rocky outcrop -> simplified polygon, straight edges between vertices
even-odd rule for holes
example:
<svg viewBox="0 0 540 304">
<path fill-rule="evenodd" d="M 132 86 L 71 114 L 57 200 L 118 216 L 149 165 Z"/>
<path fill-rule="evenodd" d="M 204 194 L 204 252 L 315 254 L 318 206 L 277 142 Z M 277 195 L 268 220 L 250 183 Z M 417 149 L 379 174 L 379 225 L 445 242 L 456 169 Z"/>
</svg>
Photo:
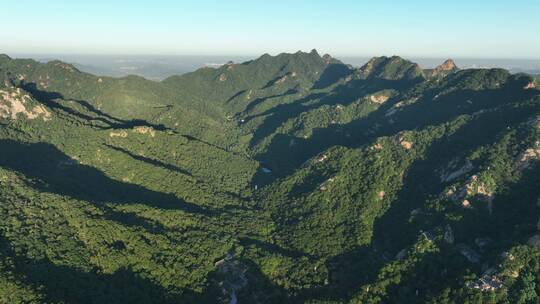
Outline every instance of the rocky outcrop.
<svg viewBox="0 0 540 304">
<path fill-rule="evenodd" d="M 18 88 L 14 90 L 0 90 L 0 118 L 16 120 L 21 115 L 25 117 L 26 119 L 31 120 L 41 117 L 45 122 L 51 119 L 52 115 L 43 105 L 39 104 L 32 107 L 31 104 L 34 103 L 30 95 L 24 93 L 21 89 Z"/>
<path fill-rule="evenodd" d="M 536 88 L 536 86 L 534 82 L 530 82 L 522 89 L 529 90 L 527 89 L 532 89 Z"/>
<path fill-rule="evenodd" d="M 118 131 L 113 131 L 109 133 L 109 137 L 113 138 L 116 137 L 125 138 L 129 135 L 128 134 L 125 130 L 122 130 Z"/>
<path fill-rule="evenodd" d="M 447 169 L 443 170 L 440 177 L 441 182 L 449 182 L 469 172 L 474 168 L 471 162 L 470 161 L 466 161 L 464 165 L 461 167 L 457 169 L 453 170 L 451 168 L 455 166 L 455 161 L 454 161 L 449 164 Z"/>
<path fill-rule="evenodd" d="M 372 95 L 371 94 L 370 99 L 373 103 L 382 104 L 386 102 L 390 97 L 385 95 Z"/>
<path fill-rule="evenodd" d="M 458 68 L 455 63 L 452 59 L 449 59 L 431 71 L 431 76 L 435 76 L 444 75 L 458 70 Z"/>
<path fill-rule="evenodd" d="M 515 166 L 516 170 L 521 171 L 527 169 L 531 166 L 534 161 L 538 161 L 540 158 L 540 143 L 538 142 L 537 142 L 534 147 L 526 149 L 526 150 L 519 155 L 515 164 Z"/>
<path fill-rule="evenodd" d="M 155 131 L 152 127 L 146 126 L 136 126 L 138 127 L 134 127 L 133 130 L 136 133 L 143 134 L 147 134 L 151 136 L 151 137 L 155 137 Z"/>
</svg>

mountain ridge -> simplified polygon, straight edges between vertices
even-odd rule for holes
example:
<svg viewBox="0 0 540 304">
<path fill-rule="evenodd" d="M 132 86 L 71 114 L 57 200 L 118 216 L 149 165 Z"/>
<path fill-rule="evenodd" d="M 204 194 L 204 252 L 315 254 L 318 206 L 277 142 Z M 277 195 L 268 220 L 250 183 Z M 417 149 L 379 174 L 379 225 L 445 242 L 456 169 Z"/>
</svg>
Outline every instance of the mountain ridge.
<svg viewBox="0 0 540 304">
<path fill-rule="evenodd" d="M 55 61 L 45 64 L 0 55 L 0 231 L 0 301 L 39 303 L 127 303 L 229 303 L 232 299 L 253 303 L 468 303 L 489 302 L 504 303 L 537 298 L 533 293 L 540 272 L 537 222 L 540 217 L 540 91 L 533 77 L 500 69 L 459 69 L 449 60 L 431 71 L 400 57 L 375 57 L 357 69 L 316 51 L 263 56 L 251 61 L 203 69 L 157 82 L 134 76 L 118 78 L 96 76 L 78 71 L 73 66 Z"/>
</svg>

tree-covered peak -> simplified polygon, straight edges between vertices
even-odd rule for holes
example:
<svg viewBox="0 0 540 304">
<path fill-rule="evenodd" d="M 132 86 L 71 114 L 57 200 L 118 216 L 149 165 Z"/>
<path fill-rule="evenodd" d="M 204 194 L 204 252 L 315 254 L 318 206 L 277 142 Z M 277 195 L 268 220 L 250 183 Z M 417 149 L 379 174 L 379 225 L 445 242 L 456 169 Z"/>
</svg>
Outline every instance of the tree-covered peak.
<svg viewBox="0 0 540 304">
<path fill-rule="evenodd" d="M 382 56 L 380 57 L 375 57 L 371 59 L 363 66 L 359 70 L 360 77 L 365 78 L 377 78 L 391 80 L 400 80 L 404 79 L 409 80 L 425 76 L 419 65 L 403 58 L 398 56 L 386 57 L 388 56 Z"/>
<path fill-rule="evenodd" d="M 11 57 L 6 54 L 0 54 L 0 62 L 5 61 L 11 60 Z"/>
<path fill-rule="evenodd" d="M 66 71 L 71 72 L 82 73 L 72 64 L 71 64 L 58 60 L 54 60 L 47 62 L 46 66 L 50 66 L 62 69 Z"/>
</svg>

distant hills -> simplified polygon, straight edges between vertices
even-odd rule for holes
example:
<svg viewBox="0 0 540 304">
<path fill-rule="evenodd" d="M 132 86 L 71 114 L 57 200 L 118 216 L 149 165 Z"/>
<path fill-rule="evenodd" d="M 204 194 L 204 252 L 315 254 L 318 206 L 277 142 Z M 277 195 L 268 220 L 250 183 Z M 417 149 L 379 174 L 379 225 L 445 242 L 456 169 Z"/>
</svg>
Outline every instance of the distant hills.
<svg viewBox="0 0 540 304">
<path fill-rule="evenodd" d="M 428 69 L 402 57 L 374 57 L 358 68 L 316 51 L 265 55 L 252 60 L 207 67 L 156 81 L 133 75 L 116 78 L 85 73 L 78 66 L 55 60 L 46 63 L 0 55 L 0 303 L 244 303 L 534 303 L 538 301 L 540 242 L 540 82 L 533 76 L 501 69 L 472 69 L 460 67 L 450 59 Z"/>
<path fill-rule="evenodd" d="M 159 81 L 174 75 L 179 75 L 191 72 L 203 67 L 217 67 L 230 61 L 237 62 L 243 62 L 255 59 L 259 56 L 204 56 L 182 55 L 172 56 L 132 55 L 68 55 L 14 54 L 12 58 L 33 58 L 44 63 L 57 59 L 74 64 L 79 70 L 96 75 L 116 77 L 121 77 L 132 74 Z M 463 68 L 503 68 L 508 70 L 512 73 L 540 74 L 540 61 L 523 59 L 503 59 L 455 58 L 456 64 Z M 437 58 L 407 57 L 407 59 L 417 63 L 425 69 L 432 69 L 444 62 L 446 58 Z M 337 56 L 340 61 L 355 67 L 361 67 L 369 61 L 372 57 Z"/>
</svg>

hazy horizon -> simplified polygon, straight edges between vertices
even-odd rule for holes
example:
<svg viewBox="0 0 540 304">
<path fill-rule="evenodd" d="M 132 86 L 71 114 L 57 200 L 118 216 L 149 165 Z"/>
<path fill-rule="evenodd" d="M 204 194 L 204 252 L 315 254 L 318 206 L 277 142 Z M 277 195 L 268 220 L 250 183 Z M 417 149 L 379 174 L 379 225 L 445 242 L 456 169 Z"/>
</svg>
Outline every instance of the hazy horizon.
<svg viewBox="0 0 540 304">
<path fill-rule="evenodd" d="M 0 53 L 18 53 L 112 55 L 188 56 L 192 55 L 209 56 L 220 54 L 228 56 L 252 56 L 265 53 L 274 54 L 316 48 L 322 53 L 329 53 L 336 57 L 369 57 L 375 55 L 397 55 L 408 57 L 441 58 L 445 57 L 499 59 L 540 59 L 540 41 L 533 30 L 540 7 L 540 2 L 529 0 L 514 1 L 511 5 L 506 1 L 455 1 L 450 4 L 423 0 L 394 2 L 338 0 L 331 3 L 320 1 L 275 1 L 270 5 L 264 1 L 240 1 L 228 2 L 207 0 L 201 1 L 103 1 L 81 2 L 54 0 L 46 2 L 32 0 L 24 2 L 9 1 L 2 6 L 6 13 L 0 24 L 5 28 L 16 24 L 16 30 L 0 32 Z"/>
<path fill-rule="evenodd" d="M 233 55 L 101 55 L 79 54 L 8 54 L 7 55 L 14 58 L 30 58 L 42 62 L 54 60 L 59 60 L 73 64 L 82 71 L 96 75 L 118 77 L 129 75 L 136 75 L 155 80 L 161 80 L 169 76 L 188 73 L 203 67 L 218 66 L 230 61 L 240 63 L 258 58 L 263 54 L 249 56 Z M 469 58 L 451 57 L 460 68 L 504 68 L 514 73 L 521 72 L 533 74 L 540 74 L 540 60 L 531 59 L 479 58 Z M 417 63 L 424 69 L 434 68 L 449 57 L 414 57 L 404 56 L 404 58 Z M 334 56 L 338 59 L 347 64 L 358 67 L 366 63 L 372 56 Z M 302 50 L 306 53 L 310 50 Z"/>
</svg>

